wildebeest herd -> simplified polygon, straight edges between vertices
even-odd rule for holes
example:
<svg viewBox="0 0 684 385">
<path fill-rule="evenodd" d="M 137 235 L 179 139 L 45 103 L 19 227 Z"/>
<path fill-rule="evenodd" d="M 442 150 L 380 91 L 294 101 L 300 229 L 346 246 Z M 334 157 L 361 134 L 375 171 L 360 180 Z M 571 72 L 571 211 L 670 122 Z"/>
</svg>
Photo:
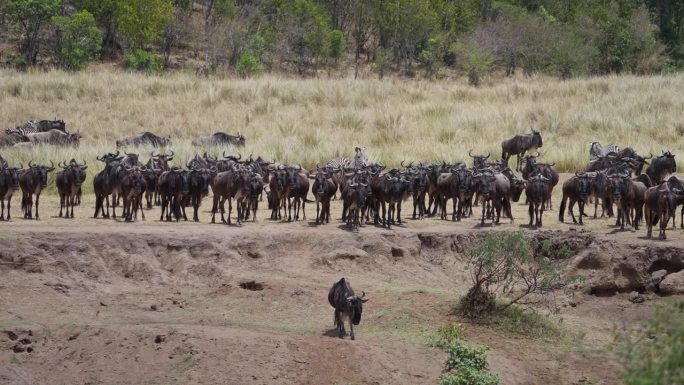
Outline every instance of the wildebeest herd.
<svg viewBox="0 0 684 385">
<path fill-rule="evenodd" d="M 160 221 L 187 220 L 186 208 L 193 207 L 193 221 L 199 221 L 198 210 L 204 198 L 212 192 L 211 222 L 215 223 L 218 212 L 222 223 L 232 223 L 234 202 L 237 224 L 256 219 L 259 203 L 265 195 L 272 220 L 306 220 L 306 203 L 316 203 L 315 224 L 330 223 L 330 202 L 338 197 L 342 203 L 342 221 L 355 230 L 368 223 L 389 228 L 402 222 L 402 203 L 410 196 L 413 204 L 412 218 L 417 219 L 439 215 L 441 219 L 447 220 L 451 200 L 451 221 L 472 216 L 474 206 L 481 206 L 480 224 L 490 221 L 497 225 L 503 216 L 513 222 L 512 202 L 519 202 L 524 191 L 529 209 L 529 226 L 542 227 L 544 210 L 552 209 L 552 192 L 560 180 L 553 164 L 541 161 L 542 134 L 533 128 L 530 133 L 517 135 L 502 142 L 501 160 L 490 160 L 492 154 L 469 154 L 473 165 L 462 163 L 407 163 L 386 171 L 385 165 L 369 162 L 364 149 L 357 147 L 353 158 L 334 158 L 313 170 L 307 170 L 298 165 L 279 165 L 259 157 L 223 154 L 221 158 L 208 154 L 196 155 L 182 167 L 172 165 L 174 153 L 152 153 L 144 165 L 136 153 L 110 152 L 97 157 L 104 167 L 94 178 L 95 206 L 94 217 L 115 218 L 120 204 L 124 221 L 135 221 L 139 213 L 144 220 L 144 209 L 160 206 Z M 665 231 L 670 219 L 674 220 L 676 207 L 684 202 L 684 181 L 672 175 L 677 170 L 674 155 L 668 150 L 657 156 L 644 156 L 629 148 L 622 149 L 593 142 L 590 146 L 590 159 L 586 167 L 564 182 L 559 210 L 559 221 L 564 222 L 566 207 L 573 222 L 582 224 L 586 213 L 585 206 L 593 200 L 595 219 L 601 205 L 601 216 L 616 217 L 616 225 L 623 229 L 628 225 L 636 229 L 645 220 L 648 237 L 659 222 L 661 239 L 665 239 Z M 21 207 L 24 218 L 33 218 L 34 195 L 36 220 L 41 192 L 47 185 L 47 176 L 56 166 L 29 164 L 27 169 L 10 165 L 0 157 L 0 194 L 3 210 L 0 219 L 10 215 L 10 201 L 14 191 L 22 189 Z M 58 163 L 56 183 L 60 198 L 60 216 L 74 217 L 74 205 L 80 204 L 81 184 L 85 181 L 87 164 L 73 160 Z M 118 147 L 146 144 L 164 148 L 171 146 L 171 140 L 147 132 L 115 142 Z M 208 146 L 225 143 L 244 145 L 244 137 L 218 133 L 193 140 L 195 146 Z M 33 126 L 64 132 L 63 121 L 44 121 Z M 517 156 L 515 171 L 508 167 L 509 158 Z M 574 210 L 575 204 L 579 207 L 577 220 Z"/>
</svg>

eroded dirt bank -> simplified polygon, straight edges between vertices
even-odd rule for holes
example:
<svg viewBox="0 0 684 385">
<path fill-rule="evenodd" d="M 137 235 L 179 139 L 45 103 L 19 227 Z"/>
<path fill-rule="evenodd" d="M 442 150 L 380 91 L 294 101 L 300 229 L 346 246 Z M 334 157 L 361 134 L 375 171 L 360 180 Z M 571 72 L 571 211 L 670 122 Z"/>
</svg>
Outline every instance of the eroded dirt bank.
<svg viewBox="0 0 684 385">
<path fill-rule="evenodd" d="M 466 291 L 471 280 L 461 258 L 469 245 L 484 232 L 443 227 L 386 231 L 370 227 L 358 234 L 331 228 L 226 228 L 222 226 L 181 227 L 147 226 L 140 228 L 113 226 L 60 228 L 32 226 L 29 233 L 18 227 L 0 235 L 0 381 L 14 384 L 247 383 L 376 383 L 435 384 L 446 358 L 439 350 L 426 347 L 426 335 L 447 322 L 457 321 L 451 310 L 458 295 Z M 684 268 L 684 244 L 611 239 L 591 232 L 550 230 L 529 233 L 541 242 L 547 240 L 544 252 L 554 258 L 567 276 L 583 276 L 582 280 L 558 292 L 564 327 L 585 331 L 589 351 L 600 349 L 617 323 L 634 323 L 648 315 L 661 297 L 660 282 Z M 554 383 L 579 384 L 583 379 L 598 383 L 617 383 L 617 363 L 596 353 L 561 350 L 498 331 L 472 325 L 468 338 L 494 347 L 489 355 L 493 370 L 500 373 L 505 384 Z M 332 310 L 326 302 L 327 288 L 342 275 L 350 279 L 356 291 L 365 291 L 370 299 L 355 341 L 337 339 L 332 330 Z M 634 304 L 627 299 L 631 291 L 641 292 L 646 301 Z"/>
</svg>

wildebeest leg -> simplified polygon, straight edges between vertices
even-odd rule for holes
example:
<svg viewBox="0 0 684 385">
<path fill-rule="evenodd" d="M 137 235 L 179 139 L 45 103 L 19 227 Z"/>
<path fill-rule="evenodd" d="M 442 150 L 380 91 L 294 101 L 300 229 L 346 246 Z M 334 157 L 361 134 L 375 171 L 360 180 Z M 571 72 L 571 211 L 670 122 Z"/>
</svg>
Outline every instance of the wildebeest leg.
<svg viewBox="0 0 684 385">
<path fill-rule="evenodd" d="M 539 210 L 538 225 L 540 227 L 544 226 L 543 225 L 543 219 L 544 205 L 542 204 Z"/>
<path fill-rule="evenodd" d="M 116 212 L 115 212 L 118 200 L 118 195 L 116 194 L 112 194 L 111 209 L 112 207 L 112 218 L 115 219 L 116 219 Z"/>
<path fill-rule="evenodd" d="M 110 206 L 109 195 L 105 195 L 104 200 L 106 204 L 106 216 L 104 213 L 104 209 L 101 207 L 103 214 L 104 218 L 109 219 L 110 216 L 109 211 Z"/>
<path fill-rule="evenodd" d="M 584 213 L 584 208 L 585 204 L 584 200 L 579 200 L 578 204 L 579 212 L 579 224 L 582 225 L 583 225 L 583 215 L 587 215 L 585 214 Z M 573 219 L 574 221 L 574 217 L 573 215 Z"/>
<path fill-rule="evenodd" d="M 146 219 L 145 216 L 143 209 L 141 196 L 137 198 L 139 208 L 141 213 L 141 217 L 143 221 Z M 137 208 L 136 210 L 136 221 L 137 219 Z"/>
<path fill-rule="evenodd" d="M 684 206 L 683 206 L 680 213 L 680 228 L 684 228 Z M 9 217 L 9 209 L 8 211 L 8 219 Z M 9 208 L 9 204 L 8 202 L 8 206 Z"/>
<path fill-rule="evenodd" d="M 301 198 L 301 204 L 302 218 L 305 222 L 306 218 L 305 206 L 306 204 L 306 197 L 302 197 L 304 198 Z"/>
<path fill-rule="evenodd" d="M 164 220 L 164 216 L 166 205 L 167 199 L 166 195 L 165 195 L 161 197 L 161 213 L 159 221 L 163 221 Z M 217 195 L 213 198 L 216 200 L 217 199 Z M 213 218 L 212 219 L 213 221 Z"/>
<path fill-rule="evenodd" d="M 0 221 L 4 221 L 4 215 L 5 207 L 4 198 L 0 198 Z"/>
<path fill-rule="evenodd" d="M 60 200 L 60 211 L 58 215 L 60 217 L 62 217 L 62 211 L 65 204 L 65 194 L 64 194 L 61 192 L 59 192 Z M 67 209 L 67 218 L 68 216 L 68 207 Z"/>
<path fill-rule="evenodd" d="M 199 204 L 199 199 L 196 199 L 193 203 L 193 221 L 195 222 L 199 222 L 198 214 Z"/>
<path fill-rule="evenodd" d="M 37 220 L 39 220 L 39 203 L 40 191 L 36 192 L 36 198 L 35 207 L 36 211 L 35 218 Z"/>
<path fill-rule="evenodd" d="M 571 197 L 568 206 L 568 210 L 570 214 L 574 224 L 576 224 L 578 223 L 574 214 L 574 211 L 573 211 L 576 200 L 572 198 Z M 581 219 L 582 211 L 580 207 L 580 221 Z"/>
</svg>

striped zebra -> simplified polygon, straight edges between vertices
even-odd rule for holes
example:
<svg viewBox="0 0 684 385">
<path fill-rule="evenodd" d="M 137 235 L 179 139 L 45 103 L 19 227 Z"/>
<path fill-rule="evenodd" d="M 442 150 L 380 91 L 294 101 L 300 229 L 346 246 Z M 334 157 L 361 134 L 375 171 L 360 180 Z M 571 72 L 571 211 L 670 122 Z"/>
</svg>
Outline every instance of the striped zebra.
<svg viewBox="0 0 684 385">
<path fill-rule="evenodd" d="M 342 169 L 342 170 L 351 168 L 354 169 L 359 169 L 364 167 L 369 164 L 368 159 L 365 153 L 365 148 L 357 147 L 355 149 L 355 155 L 353 159 L 351 159 L 344 157 L 337 157 L 332 159 L 326 163 L 326 168 L 338 169 Z"/>
<path fill-rule="evenodd" d="M 590 161 L 598 158 L 607 156 L 609 154 L 616 154 L 620 152 L 620 148 L 616 145 L 610 144 L 612 145 L 603 146 L 598 142 L 591 142 L 590 147 L 589 153 L 590 157 Z"/>
</svg>

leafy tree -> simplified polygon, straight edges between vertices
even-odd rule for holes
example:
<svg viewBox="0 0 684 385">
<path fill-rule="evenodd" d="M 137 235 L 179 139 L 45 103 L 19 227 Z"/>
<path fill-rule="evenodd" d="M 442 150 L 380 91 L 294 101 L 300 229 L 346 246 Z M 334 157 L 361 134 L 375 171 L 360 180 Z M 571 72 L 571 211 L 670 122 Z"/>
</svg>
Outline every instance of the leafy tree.
<svg viewBox="0 0 684 385">
<path fill-rule="evenodd" d="M 329 51 L 328 55 L 334 62 L 336 67 L 338 61 L 343 55 L 346 43 L 343 32 L 339 30 L 332 30 L 329 35 Z"/>
<path fill-rule="evenodd" d="M 312 64 L 316 66 L 319 58 L 327 52 L 329 44 L 329 18 L 324 8 L 309 0 L 295 0 L 293 1 L 285 1 L 277 7 L 278 28 L 281 34 L 281 43 L 286 47 L 283 55 L 286 60 L 294 63 L 299 73 L 303 74 L 305 69 Z"/>
<path fill-rule="evenodd" d="M 11 22 L 18 24 L 23 35 L 19 49 L 23 56 L 27 65 L 36 65 L 41 39 L 41 31 L 48 25 L 51 18 L 59 13 L 60 8 L 60 4 L 59 0 L 6 0 L 4 7 L 5 11 Z"/>
<path fill-rule="evenodd" d="M 135 70 L 147 73 L 148 74 L 155 74 L 161 72 L 163 67 L 162 59 L 158 56 L 149 53 L 141 49 L 136 49 L 127 55 L 125 62 L 126 67 Z"/>
<path fill-rule="evenodd" d="M 143 48 L 147 45 L 159 41 L 167 24 L 173 20 L 174 14 L 174 8 L 172 4 L 169 0 L 119 0 L 116 12 L 116 18 L 118 30 L 125 39 L 130 43 L 133 48 Z"/>
<path fill-rule="evenodd" d="M 79 9 L 88 11 L 93 15 L 98 25 L 103 30 L 102 49 L 102 57 L 109 57 L 113 56 L 118 52 L 122 50 L 117 40 L 117 25 L 116 16 L 119 0 L 73 0 L 73 4 Z"/>
<path fill-rule="evenodd" d="M 58 33 L 58 39 L 55 48 L 55 52 L 59 65 L 63 68 L 71 70 L 79 70 L 85 68 L 91 61 L 97 57 L 101 48 L 102 40 L 102 34 L 95 24 L 94 16 L 87 11 L 81 11 L 68 16 L 59 16 L 53 17 L 53 23 L 57 29 Z"/>
<path fill-rule="evenodd" d="M 257 57 L 250 54 L 241 55 L 236 64 L 236 70 L 238 74 L 242 77 L 246 77 L 255 75 L 261 73 L 262 69 L 262 66 L 260 61 Z"/>
</svg>

